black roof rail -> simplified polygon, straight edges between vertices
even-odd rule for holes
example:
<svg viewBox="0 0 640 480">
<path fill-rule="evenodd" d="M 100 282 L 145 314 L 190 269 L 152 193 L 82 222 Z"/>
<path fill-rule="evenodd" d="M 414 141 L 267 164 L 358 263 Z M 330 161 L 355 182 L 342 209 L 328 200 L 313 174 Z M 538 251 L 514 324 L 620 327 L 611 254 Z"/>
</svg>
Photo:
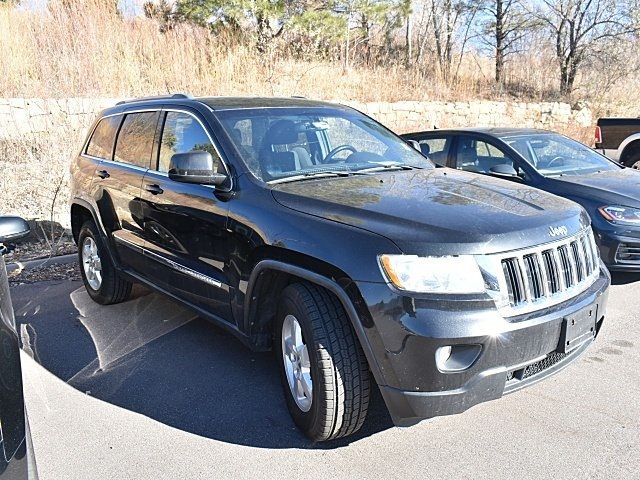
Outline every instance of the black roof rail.
<svg viewBox="0 0 640 480">
<path fill-rule="evenodd" d="M 194 98 L 190 95 L 182 93 L 174 93 L 176 94 L 153 96 L 143 97 L 127 100 L 123 100 L 116 103 L 116 105 L 120 105 L 128 103 L 143 101 L 153 100 L 172 99 L 192 99 Z"/>
</svg>

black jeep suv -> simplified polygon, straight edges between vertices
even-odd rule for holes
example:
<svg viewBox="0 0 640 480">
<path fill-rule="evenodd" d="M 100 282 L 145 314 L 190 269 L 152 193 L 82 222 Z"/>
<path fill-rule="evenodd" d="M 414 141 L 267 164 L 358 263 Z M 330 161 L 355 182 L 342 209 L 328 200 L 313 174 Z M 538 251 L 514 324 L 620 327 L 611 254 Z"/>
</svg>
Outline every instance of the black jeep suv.
<svg viewBox="0 0 640 480">
<path fill-rule="evenodd" d="M 88 295 L 102 305 L 125 301 L 135 280 L 173 297 L 239 337 L 250 349 L 275 349 L 287 403 L 296 424 L 313 440 L 331 440 L 357 431 L 366 417 L 372 377 L 379 387 L 395 424 L 407 426 L 427 417 L 459 413 L 480 402 L 495 399 L 552 374 L 578 357 L 596 337 L 605 314 L 609 274 L 601 264 L 586 213 L 577 204 L 519 184 L 437 167 L 386 128 L 352 108 L 296 98 L 196 98 L 180 95 L 123 102 L 101 113 L 72 166 L 71 220 Z"/>
</svg>

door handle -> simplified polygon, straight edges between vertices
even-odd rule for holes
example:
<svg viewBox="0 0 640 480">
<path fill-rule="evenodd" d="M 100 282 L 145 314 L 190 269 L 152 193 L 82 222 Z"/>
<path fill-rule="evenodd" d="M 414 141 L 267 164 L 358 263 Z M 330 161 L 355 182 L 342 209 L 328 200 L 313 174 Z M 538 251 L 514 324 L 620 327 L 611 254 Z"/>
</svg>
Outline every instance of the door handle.
<svg viewBox="0 0 640 480">
<path fill-rule="evenodd" d="M 144 189 L 154 195 L 162 194 L 163 190 L 159 185 L 155 184 L 147 184 Z"/>
<path fill-rule="evenodd" d="M 97 176 L 98 176 L 102 179 L 105 179 L 110 177 L 110 174 L 105 170 L 100 170 L 96 172 Z"/>
</svg>

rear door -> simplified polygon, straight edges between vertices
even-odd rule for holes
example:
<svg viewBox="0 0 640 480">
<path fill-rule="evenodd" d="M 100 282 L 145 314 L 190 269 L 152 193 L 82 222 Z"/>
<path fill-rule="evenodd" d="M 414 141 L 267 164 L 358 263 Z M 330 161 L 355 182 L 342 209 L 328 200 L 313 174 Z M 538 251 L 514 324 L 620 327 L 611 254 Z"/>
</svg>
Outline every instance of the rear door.
<svg viewBox="0 0 640 480">
<path fill-rule="evenodd" d="M 142 253 L 144 244 L 142 233 L 141 204 L 141 188 L 144 175 L 149 167 L 152 155 L 157 125 L 160 115 L 159 110 L 154 111 L 132 111 L 123 113 L 116 138 L 114 150 L 110 159 L 102 161 L 98 169 L 95 180 L 99 193 L 97 203 L 101 218 L 107 232 L 111 236 L 122 267 L 144 273 L 145 265 Z"/>
<path fill-rule="evenodd" d="M 142 185 L 144 237 L 146 241 L 145 248 L 150 270 L 147 276 L 158 286 L 194 305 L 202 308 L 224 321 L 232 322 L 230 307 L 230 282 L 227 276 L 230 246 L 230 235 L 226 227 L 228 207 L 226 201 L 229 195 L 221 194 L 212 186 L 177 182 L 168 178 L 169 163 L 172 155 L 197 150 L 209 151 L 217 163 L 218 172 L 226 172 L 218 149 L 201 116 L 196 111 L 185 109 L 163 111 L 158 154 L 154 161 L 154 167 L 147 172 Z"/>
</svg>

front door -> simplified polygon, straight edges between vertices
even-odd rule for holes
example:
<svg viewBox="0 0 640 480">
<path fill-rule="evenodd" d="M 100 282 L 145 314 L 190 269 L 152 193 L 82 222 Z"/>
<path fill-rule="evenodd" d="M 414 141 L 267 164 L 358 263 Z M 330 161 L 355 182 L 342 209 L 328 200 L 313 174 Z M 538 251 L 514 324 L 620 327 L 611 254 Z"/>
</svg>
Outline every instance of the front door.
<svg viewBox="0 0 640 480">
<path fill-rule="evenodd" d="M 114 151 L 110 160 L 103 160 L 97 169 L 95 182 L 98 189 L 96 202 L 100 211 L 100 215 L 106 230 L 111 237 L 122 267 L 144 273 L 145 267 L 142 251 L 144 244 L 142 233 L 141 208 L 141 188 L 144 175 L 148 169 L 151 160 L 157 124 L 160 115 L 159 111 L 147 111 L 145 112 L 125 113 L 116 138 Z"/>
<path fill-rule="evenodd" d="M 218 171 L 224 171 L 224 167 L 211 137 L 196 112 L 185 111 L 163 111 L 161 137 L 156 167 L 149 170 L 145 176 L 142 187 L 143 206 L 142 210 L 146 253 L 148 260 L 151 280 L 158 286 L 227 322 L 232 323 L 229 298 L 230 287 L 226 272 L 229 255 L 229 235 L 226 228 L 228 206 L 223 196 L 219 195 L 213 186 L 177 182 L 169 179 L 168 174 L 171 155 L 200 150 L 209 152 L 218 163 Z"/>
</svg>

